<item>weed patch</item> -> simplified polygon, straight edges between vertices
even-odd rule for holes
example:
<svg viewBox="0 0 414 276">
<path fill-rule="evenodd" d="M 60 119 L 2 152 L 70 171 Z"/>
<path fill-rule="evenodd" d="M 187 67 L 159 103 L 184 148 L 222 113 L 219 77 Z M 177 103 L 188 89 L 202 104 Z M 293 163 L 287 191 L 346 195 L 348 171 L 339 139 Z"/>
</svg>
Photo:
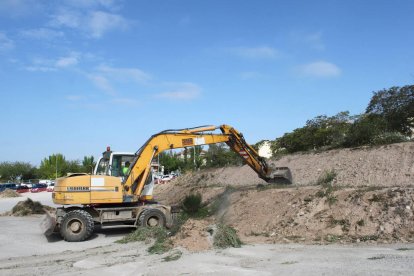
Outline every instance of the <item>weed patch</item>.
<svg viewBox="0 0 414 276">
<path fill-rule="evenodd" d="M 198 212 L 201 207 L 202 199 L 202 195 L 199 193 L 195 193 L 197 194 L 191 194 L 186 196 L 183 201 L 182 206 L 184 211 L 185 211 L 189 214 L 194 214 Z"/>
<path fill-rule="evenodd" d="M 216 233 L 214 236 L 214 240 L 213 245 L 218 248 L 224 248 L 233 247 L 240 248 L 242 244 L 240 239 L 239 238 L 235 229 L 229 226 L 222 224 L 218 224 Z"/>
<path fill-rule="evenodd" d="M 173 250 L 169 255 L 163 258 L 163 261 L 166 262 L 175 261 L 181 258 L 182 254 L 182 252 L 178 250 Z"/>
<path fill-rule="evenodd" d="M 380 255 L 382 256 L 376 256 L 368 258 L 366 259 L 371 260 L 376 260 L 383 259 L 386 257 L 384 256 Z"/>
<path fill-rule="evenodd" d="M 153 240 L 155 240 L 153 245 L 148 248 L 147 251 L 152 254 L 161 254 L 171 249 L 172 245 L 170 240 L 168 240 L 168 234 L 166 229 L 162 227 L 139 227 L 138 229 L 124 237 L 120 240 L 116 241 L 116 243 L 120 243 L 122 244 L 131 242 L 142 241 L 149 244 Z"/>
<path fill-rule="evenodd" d="M 319 177 L 316 184 L 318 185 L 325 186 L 332 183 L 332 181 L 336 178 L 337 174 L 334 169 L 327 171 Z"/>
<path fill-rule="evenodd" d="M 395 250 L 402 251 L 407 251 L 414 250 L 414 248 L 399 248 Z"/>
</svg>

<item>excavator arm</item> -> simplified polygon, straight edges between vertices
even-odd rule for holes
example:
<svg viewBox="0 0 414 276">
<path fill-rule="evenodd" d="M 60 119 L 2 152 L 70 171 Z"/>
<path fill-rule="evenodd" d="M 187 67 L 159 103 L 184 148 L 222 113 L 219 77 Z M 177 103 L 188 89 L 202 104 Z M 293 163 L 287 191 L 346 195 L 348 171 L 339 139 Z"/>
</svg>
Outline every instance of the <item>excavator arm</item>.
<svg viewBox="0 0 414 276">
<path fill-rule="evenodd" d="M 170 130 L 163 131 L 152 136 L 145 143 L 136 153 L 134 160 L 130 166 L 130 170 L 123 183 L 124 194 L 127 196 L 140 196 L 150 172 L 152 159 L 165 150 L 221 143 L 226 143 L 230 148 L 241 156 L 245 161 L 265 182 L 291 184 L 291 177 L 289 169 L 284 167 L 282 168 L 271 169 L 266 162 L 264 158 L 260 157 L 254 148 L 249 145 L 244 139 L 242 134 L 235 129 L 227 125 L 222 125 L 218 127 L 214 126 L 206 126 L 188 129 Z M 222 133 L 213 133 L 213 131 L 220 129 Z"/>
</svg>

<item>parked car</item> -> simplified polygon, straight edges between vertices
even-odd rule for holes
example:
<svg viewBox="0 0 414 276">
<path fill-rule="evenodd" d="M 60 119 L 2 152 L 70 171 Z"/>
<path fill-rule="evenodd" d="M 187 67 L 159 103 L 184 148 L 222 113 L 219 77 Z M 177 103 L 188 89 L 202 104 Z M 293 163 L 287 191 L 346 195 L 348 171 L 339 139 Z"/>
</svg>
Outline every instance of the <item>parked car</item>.
<svg viewBox="0 0 414 276">
<path fill-rule="evenodd" d="M 51 183 L 47 185 L 47 192 L 53 192 L 54 190 L 54 183 Z"/>
<path fill-rule="evenodd" d="M 25 185 L 17 185 L 16 187 L 16 191 L 19 193 L 25 193 L 30 191 L 29 187 Z"/>
<path fill-rule="evenodd" d="M 174 177 L 171 175 L 162 175 L 164 176 L 160 176 L 162 177 L 158 179 L 158 184 L 163 184 L 167 183 L 173 179 Z"/>
<path fill-rule="evenodd" d="M 16 190 L 16 184 L 14 183 L 8 183 L 4 184 L 0 184 L 0 192 L 2 192 L 7 189 Z"/>
<path fill-rule="evenodd" d="M 31 190 L 29 190 L 33 193 L 41 192 L 46 191 L 47 191 L 47 185 L 45 184 L 33 184 Z"/>
</svg>

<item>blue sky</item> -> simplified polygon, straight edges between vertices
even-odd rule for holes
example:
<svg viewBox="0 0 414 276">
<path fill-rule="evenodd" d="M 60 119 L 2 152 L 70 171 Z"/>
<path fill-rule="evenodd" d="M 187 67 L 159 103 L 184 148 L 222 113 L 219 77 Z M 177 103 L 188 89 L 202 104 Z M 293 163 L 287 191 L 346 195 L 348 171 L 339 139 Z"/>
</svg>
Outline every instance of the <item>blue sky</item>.
<svg viewBox="0 0 414 276">
<path fill-rule="evenodd" d="M 38 166 L 41 159 L 53 153 L 62 153 L 69 159 L 80 159 L 85 155 L 99 156 L 108 144 L 115 150 L 134 151 L 152 134 L 165 129 L 190 127 L 209 124 L 230 124 L 243 132 L 248 142 L 254 143 L 262 139 L 273 139 L 303 125 L 309 119 L 321 114 L 332 115 L 348 109 L 352 114 L 363 112 L 373 92 L 384 88 L 412 84 L 414 80 L 414 1 L 355 1 L 291 1 L 213 0 L 207 1 L 173 0 L 133 1 L 87 0 L 40 1 L 33 0 L 1 0 L 0 5 L 0 121 L 1 125 L 0 146 L 0 161 L 26 161 Z"/>
</svg>

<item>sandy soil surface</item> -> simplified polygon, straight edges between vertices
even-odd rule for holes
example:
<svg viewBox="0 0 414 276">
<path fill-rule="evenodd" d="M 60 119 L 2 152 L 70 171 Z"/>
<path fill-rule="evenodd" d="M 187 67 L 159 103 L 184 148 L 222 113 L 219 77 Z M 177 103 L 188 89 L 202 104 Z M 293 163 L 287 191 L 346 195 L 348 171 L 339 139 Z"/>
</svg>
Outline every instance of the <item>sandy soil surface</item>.
<svg viewBox="0 0 414 276">
<path fill-rule="evenodd" d="M 322 176 L 325 172 L 333 170 L 338 174 L 335 183 L 342 186 L 409 186 L 414 184 L 414 142 L 401 143 L 376 147 L 365 147 L 350 149 L 344 149 L 334 150 L 318 153 L 294 154 L 282 157 L 280 160 L 270 162 L 276 166 L 286 166 L 290 168 L 293 176 L 294 185 L 302 186 L 315 184 L 320 176 Z M 259 179 L 254 171 L 248 165 L 241 167 L 233 167 L 205 170 L 201 172 L 192 173 L 182 176 L 179 182 L 184 183 L 191 182 L 194 186 L 213 185 L 224 185 L 241 186 L 259 184 L 266 184 L 263 180 Z"/>
<path fill-rule="evenodd" d="M 197 253 L 192 253 L 182 248 L 173 249 L 183 252 L 181 258 L 176 261 L 165 261 L 165 257 L 169 256 L 171 252 L 160 255 L 152 255 L 146 252 L 147 245 L 142 243 L 117 244 L 113 242 L 126 233 L 112 231 L 105 233 L 98 231 L 97 235 L 88 241 L 80 243 L 68 243 L 56 238 L 48 240 L 36 229 L 41 217 L 34 216 L 21 218 L 11 217 L 1 217 L 2 230 L 7 229 L 8 234 L 0 234 L 0 275 L 56 275 L 57 271 L 61 275 L 199 275 L 319 275 L 323 274 L 354 275 L 386 275 L 411 274 L 414 268 L 414 244 L 398 244 L 382 246 L 301 245 L 297 244 L 255 245 L 246 245 L 239 249 L 211 250 L 204 251 Z"/>
</svg>

